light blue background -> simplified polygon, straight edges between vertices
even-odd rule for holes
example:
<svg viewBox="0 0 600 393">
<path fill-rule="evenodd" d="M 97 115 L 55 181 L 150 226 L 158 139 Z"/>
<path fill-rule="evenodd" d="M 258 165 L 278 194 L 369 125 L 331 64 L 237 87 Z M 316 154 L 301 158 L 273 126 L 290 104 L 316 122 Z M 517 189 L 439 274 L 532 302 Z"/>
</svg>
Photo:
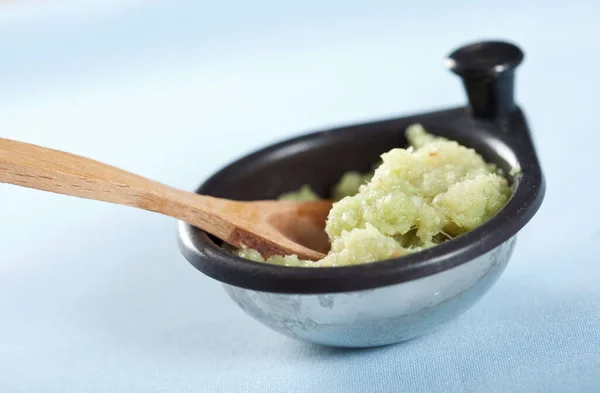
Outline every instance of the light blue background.
<svg viewBox="0 0 600 393">
<path fill-rule="evenodd" d="M 126 0 L 55 5 L 0 6 L 0 135 L 86 155 L 184 189 L 192 189 L 221 165 L 264 144 L 308 130 L 462 104 L 465 100 L 459 80 L 442 67 L 441 60 L 451 49 L 467 41 L 490 37 L 514 40 L 526 51 L 526 60 L 518 72 L 517 99 L 526 111 L 548 179 L 547 199 L 536 218 L 522 231 L 513 260 L 498 283 L 473 309 L 441 332 L 401 345 L 362 351 L 342 351 L 313 346 L 277 335 L 244 315 L 227 297 L 220 285 L 196 271 L 179 255 L 175 240 L 175 220 L 133 209 L 0 185 L 0 392 L 391 392 L 600 392 L 600 244 L 598 168 L 600 133 L 598 122 L 600 6 L 593 1 L 382 1 L 364 2 L 342 1 L 140 1 Z"/>
</svg>

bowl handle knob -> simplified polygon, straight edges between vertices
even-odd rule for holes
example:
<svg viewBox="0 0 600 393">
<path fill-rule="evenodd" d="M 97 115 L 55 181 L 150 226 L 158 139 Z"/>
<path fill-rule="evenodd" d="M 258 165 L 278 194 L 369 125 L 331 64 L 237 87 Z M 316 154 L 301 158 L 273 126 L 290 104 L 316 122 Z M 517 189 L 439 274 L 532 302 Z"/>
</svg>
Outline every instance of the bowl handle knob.
<svg viewBox="0 0 600 393">
<path fill-rule="evenodd" d="M 463 46 L 450 53 L 444 61 L 444 65 L 453 72 L 461 77 L 468 99 L 469 105 L 475 117 L 491 119 L 509 114 L 515 108 L 514 97 L 514 89 L 515 69 L 523 61 L 524 55 L 520 48 L 510 43 L 499 41 L 484 41 Z"/>
</svg>

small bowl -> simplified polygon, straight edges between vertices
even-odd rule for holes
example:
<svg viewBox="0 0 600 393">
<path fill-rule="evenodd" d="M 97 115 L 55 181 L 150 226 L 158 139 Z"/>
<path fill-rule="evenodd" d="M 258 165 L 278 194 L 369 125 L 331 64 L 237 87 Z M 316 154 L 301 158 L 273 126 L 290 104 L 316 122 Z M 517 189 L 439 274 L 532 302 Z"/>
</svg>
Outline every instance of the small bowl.
<svg viewBox="0 0 600 393">
<path fill-rule="evenodd" d="M 234 256 L 221 249 L 221 242 L 202 231 L 183 222 L 179 222 L 179 241 L 182 252 L 191 264 L 203 273 L 223 283 L 228 294 L 246 313 L 274 330 L 294 338 L 320 344 L 344 347 L 367 347 L 395 343 L 414 338 L 435 330 L 462 313 L 478 301 L 494 284 L 505 268 L 513 251 L 517 232 L 532 218 L 541 205 L 545 191 L 544 178 L 523 113 L 513 102 L 514 71 L 524 57 L 519 47 L 504 42 L 488 41 L 465 46 L 455 51 L 446 59 L 445 64 L 462 78 L 468 97 L 468 106 L 316 132 L 272 145 L 240 159 L 219 171 L 197 189 L 198 193 L 239 200 L 274 199 L 280 194 L 308 184 L 322 197 L 326 198 L 333 184 L 348 170 L 368 171 L 381 154 L 393 148 L 407 146 L 403 131 L 412 123 L 420 123 L 430 132 L 452 139 L 475 149 L 489 161 L 495 163 L 508 175 L 513 191 L 510 201 L 497 215 L 481 226 L 454 239 L 424 251 L 394 259 L 353 266 L 322 268 L 287 267 L 255 262 Z"/>
</svg>

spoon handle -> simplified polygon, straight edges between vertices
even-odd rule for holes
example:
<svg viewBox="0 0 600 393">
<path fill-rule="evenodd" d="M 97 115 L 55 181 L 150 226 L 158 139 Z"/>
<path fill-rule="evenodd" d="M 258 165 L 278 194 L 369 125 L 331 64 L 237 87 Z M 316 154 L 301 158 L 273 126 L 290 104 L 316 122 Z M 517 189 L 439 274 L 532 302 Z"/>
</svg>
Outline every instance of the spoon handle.
<svg viewBox="0 0 600 393">
<path fill-rule="evenodd" d="M 9 139 L 0 138 L 0 182 L 72 196 L 124 205 L 164 214 L 193 224 L 219 237 L 228 235 L 232 229 L 232 224 L 222 219 L 236 202 L 199 195 L 176 189 L 94 160 L 72 154 Z"/>
</svg>

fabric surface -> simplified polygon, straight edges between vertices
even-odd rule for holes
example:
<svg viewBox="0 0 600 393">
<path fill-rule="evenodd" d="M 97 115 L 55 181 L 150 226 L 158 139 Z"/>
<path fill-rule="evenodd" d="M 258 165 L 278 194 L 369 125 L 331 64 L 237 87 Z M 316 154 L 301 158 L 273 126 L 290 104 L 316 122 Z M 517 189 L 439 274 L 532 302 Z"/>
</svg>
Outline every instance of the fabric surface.
<svg viewBox="0 0 600 393">
<path fill-rule="evenodd" d="M 361 2 L 308 0 L 297 4 L 276 1 L 194 2 L 174 1 L 95 2 L 88 7 L 72 1 L 59 7 L 31 3 L 0 5 L 0 135 L 85 155 L 178 187 L 192 189 L 223 164 L 265 144 L 309 130 L 463 104 L 465 99 L 459 80 L 441 66 L 444 55 L 465 42 L 487 37 L 514 40 L 527 54 L 517 74 L 517 100 L 526 112 L 547 177 L 547 197 L 538 215 L 520 234 L 514 256 L 497 284 L 475 307 L 440 332 L 399 345 L 367 350 L 341 350 L 315 346 L 279 336 L 243 314 L 217 283 L 196 271 L 177 251 L 174 220 L 133 209 L 28 190 L 0 184 L 0 393 L 164 392 L 596 392 L 600 391 L 600 237 L 597 164 L 600 133 L 596 124 L 600 27 L 596 20 L 600 7 L 595 1 L 473 2 L 469 1 Z"/>
</svg>

